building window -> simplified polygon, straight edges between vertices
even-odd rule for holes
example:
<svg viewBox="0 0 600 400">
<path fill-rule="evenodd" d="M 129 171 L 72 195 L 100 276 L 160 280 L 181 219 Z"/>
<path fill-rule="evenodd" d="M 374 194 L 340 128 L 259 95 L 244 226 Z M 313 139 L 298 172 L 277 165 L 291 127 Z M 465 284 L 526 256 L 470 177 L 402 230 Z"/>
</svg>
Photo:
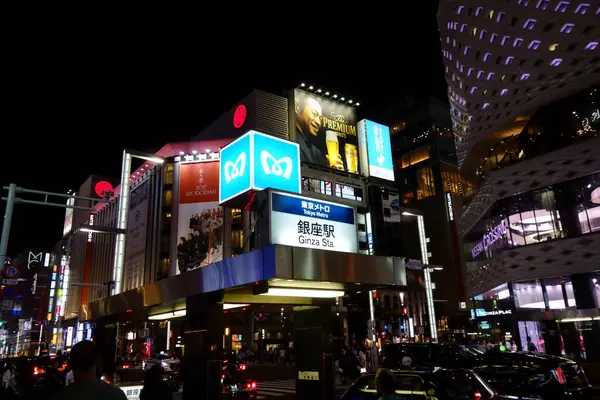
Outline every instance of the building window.
<svg viewBox="0 0 600 400">
<path fill-rule="evenodd" d="M 569 2 L 567 1 L 560 1 L 555 8 L 555 11 L 558 12 L 564 13 L 566 10 L 569 4 Z"/>
<path fill-rule="evenodd" d="M 482 109 L 484 110 L 488 108 L 490 104 L 489 103 L 485 103 L 482 105 Z"/>
<path fill-rule="evenodd" d="M 530 30 L 533 30 L 537 21 L 534 19 L 529 19 L 524 23 L 523 28 Z"/>
<path fill-rule="evenodd" d="M 479 16 L 482 11 L 483 11 L 483 7 L 477 7 L 475 14 L 477 16 Z"/>
<path fill-rule="evenodd" d="M 484 71 L 480 70 L 477 75 L 477 78 L 480 79 L 481 79 L 484 73 Z"/>
<path fill-rule="evenodd" d="M 460 32 L 464 32 L 467 27 L 467 26 L 466 24 L 462 24 L 460 30 Z"/>
<path fill-rule="evenodd" d="M 471 94 L 475 94 L 478 89 L 479 88 L 475 86 L 471 88 L 470 92 Z"/>
<path fill-rule="evenodd" d="M 590 6 L 590 4 L 586 3 L 580 3 L 575 10 L 575 13 L 578 14 L 585 14 L 588 10 Z"/>
<path fill-rule="evenodd" d="M 553 59 L 550 63 L 551 66 L 555 66 L 555 67 L 560 65 L 562 61 L 562 59 L 560 58 L 557 58 Z"/>
<path fill-rule="evenodd" d="M 464 8 L 464 6 L 460 5 L 462 6 L 459 6 L 457 10 L 457 14 L 460 14 Z"/>
<path fill-rule="evenodd" d="M 508 90 L 509 89 L 502 89 L 500 93 L 501 96 L 502 94 L 502 96 L 507 94 Z"/>
<path fill-rule="evenodd" d="M 508 40 L 510 40 L 510 36 L 505 36 L 502 38 L 501 45 L 505 45 Z"/>
<path fill-rule="evenodd" d="M 598 45 L 598 42 L 590 42 L 586 45 L 585 50 L 591 51 L 596 49 Z"/>
<path fill-rule="evenodd" d="M 490 37 L 490 42 L 493 43 L 494 43 L 498 35 L 495 33 L 493 33 Z"/>
<path fill-rule="evenodd" d="M 491 53 L 485 53 L 484 57 L 483 58 L 484 62 L 487 62 L 491 55 Z"/>
<path fill-rule="evenodd" d="M 505 14 L 504 12 L 498 12 L 496 20 L 496 22 L 501 22 Z"/>
<path fill-rule="evenodd" d="M 519 47 L 520 47 L 524 40 L 521 38 L 515 38 L 514 43 L 513 41 L 513 46 L 518 48 Z"/>
<path fill-rule="evenodd" d="M 527 80 L 530 76 L 530 74 L 528 73 L 523 73 L 520 78 L 522 80 Z"/>
<path fill-rule="evenodd" d="M 487 80 L 490 80 L 494 78 L 495 74 L 494 72 L 490 72 L 489 74 L 488 72 Z"/>
<path fill-rule="evenodd" d="M 514 59 L 514 57 L 510 56 L 508 56 L 505 61 L 505 65 L 507 65 L 511 64 Z"/>
<path fill-rule="evenodd" d="M 536 6 L 536 8 L 543 10 L 545 10 L 547 7 L 549 3 L 549 0 L 539 0 Z"/>
<path fill-rule="evenodd" d="M 565 23 L 561 29 L 561 33 L 571 33 L 572 30 L 574 26 L 574 24 L 570 23 Z"/>
<path fill-rule="evenodd" d="M 541 41 L 537 40 L 532 40 L 529 45 L 528 48 L 528 49 L 533 50 L 537 50 L 539 47 L 541 43 Z"/>
</svg>

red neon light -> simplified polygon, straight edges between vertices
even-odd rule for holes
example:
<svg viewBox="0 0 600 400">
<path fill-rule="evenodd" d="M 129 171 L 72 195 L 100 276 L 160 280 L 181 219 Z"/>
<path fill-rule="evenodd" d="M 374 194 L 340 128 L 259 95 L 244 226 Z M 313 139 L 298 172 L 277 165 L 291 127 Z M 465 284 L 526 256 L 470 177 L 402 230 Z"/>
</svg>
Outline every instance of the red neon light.
<svg viewBox="0 0 600 400">
<path fill-rule="evenodd" d="M 99 197 L 104 198 L 107 191 L 114 192 L 113 187 L 111 183 L 107 181 L 100 181 L 96 183 L 95 188 L 94 187 L 95 192 Z"/>
<path fill-rule="evenodd" d="M 242 127 L 246 119 L 247 111 L 245 105 L 242 104 L 237 107 L 234 113 L 233 120 L 233 124 L 235 128 L 239 128 Z"/>
</svg>

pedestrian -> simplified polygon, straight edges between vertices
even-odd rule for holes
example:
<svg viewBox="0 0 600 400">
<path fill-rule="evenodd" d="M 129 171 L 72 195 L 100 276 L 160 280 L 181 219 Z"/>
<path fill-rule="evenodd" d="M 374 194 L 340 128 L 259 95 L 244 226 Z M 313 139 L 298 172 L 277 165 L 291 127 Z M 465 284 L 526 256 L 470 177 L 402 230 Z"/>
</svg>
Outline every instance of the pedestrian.
<svg viewBox="0 0 600 400">
<path fill-rule="evenodd" d="M 16 365 L 14 364 L 10 364 L 6 371 L 4 373 L 2 377 L 2 387 L 4 390 L 8 390 L 12 387 L 14 380 L 16 369 Z"/>
<path fill-rule="evenodd" d="M 527 351 L 530 352 L 537 352 L 537 349 L 530 336 L 528 336 L 526 337 L 527 343 Z"/>
<path fill-rule="evenodd" d="M 380 394 L 379 400 L 400 400 L 401 398 L 396 395 L 396 380 L 394 375 L 387 369 L 382 368 L 377 371 L 375 381 L 376 388 L 378 396 Z"/>
<path fill-rule="evenodd" d="M 73 374 L 74 382 L 65 388 L 59 391 L 55 397 L 58 400 L 78 400 L 82 399 L 91 400 L 127 400 L 125 393 L 120 389 L 104 382 L 98 378 L 97 371 L 100 366 L 100 355 L 98 347 L 96 343 L 86 340 L 78 343 L 72 348 L 70 358 Z"/>
<path fill-rule="evenodd" d="M 164 369 L 159 365 L 155 365 L 147 371 L 145 375 L 143 388 L 140 393 L 139 400 L 171 400 L 173 396 L 172 392 L 168 384 L 164 379 L 165 373 Z"/>
</svg>

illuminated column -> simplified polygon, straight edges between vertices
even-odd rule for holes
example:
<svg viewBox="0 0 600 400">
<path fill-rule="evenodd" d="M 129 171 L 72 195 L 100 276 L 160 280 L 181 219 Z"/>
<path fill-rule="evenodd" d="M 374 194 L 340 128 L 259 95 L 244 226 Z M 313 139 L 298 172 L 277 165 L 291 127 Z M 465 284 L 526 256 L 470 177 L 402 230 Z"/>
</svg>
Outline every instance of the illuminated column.
<svg viewBox="0 0 600 400">
<path fill-rule="evenodd" d="M 433 299 L 433 293 L 432 289 L 430 268 L 428 268 L 428 256 L 424 223 L 424 219 L 422 215 L 417 215 L 418 228 L 419 234 L 419 239 L 421 250 L 422 261 L 424 268 L 423 268 L 426 292 L 427 312 L 429 320 L 432 341 L 437 342 L 438 337 L 437 332 L 436 318 L 435 313 Z"/>
<path fill-rule="evenodd" d="M 120 294 L 122 287 L 122 280 L 124 264 L 124 257 L 126 236 L 125 231 L 127 223 L 129 204 L 130 174 L 131 176 L 131 156 L 125 149 L 123 154 L 119 201 L 118 205 L 117 224 L 116 228 L 124 231 L 121 233 L 117 233 L 115 244 L 115 248 L 113 272 L 113 277 L 114 285 L 112 290 L 112 294 Z"/>
</svg>

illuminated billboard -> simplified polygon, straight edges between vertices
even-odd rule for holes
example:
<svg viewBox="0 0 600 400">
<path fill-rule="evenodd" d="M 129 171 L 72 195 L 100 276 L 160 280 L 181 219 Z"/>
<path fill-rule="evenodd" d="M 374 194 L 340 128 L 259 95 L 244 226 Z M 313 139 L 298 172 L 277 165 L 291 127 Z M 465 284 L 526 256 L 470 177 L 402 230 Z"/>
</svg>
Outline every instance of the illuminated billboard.
<svg viewBox="0 0 600 400">
<path fill-rule="evenodd" d="M 123 291 L 137 288 L 144 285 L 144 275 L 146 260 L 146 247 L 149 201 L 149 181 L 147 179 L 130 191 L 130 199 L 127 229 L 127 237 L 124 260 L 125 262 L 123 285 Z"/>
<path fill-rule="evenodd" d="M 389 127 L 369 120 L 363 119 L 358 124 L 359 145 L 361 166 L 361 170 L 364 175 L 377 177 L 388 180 L 394 181 L 394 174 Z"/>
<path fill-rule="evenodd" d="M 223 210 L 218 204 L 219 190 L 219 161 L 209 161 L 207 162 L 185 163 L 179 163 L 180 172 L 179 199 L 177 234 L 177 273 L 181 273 L 222 260 L 223 252 Z"/>
<path fill-rule="evenodd" d="M 355 211 L 353 207 L 316 199 L 285 193 L 271 192 L 271 204 L 270 225 L 271 243 L 300 247 L 355 253 L 358 251 Z"/>
<path fill-rule="evenodd" d="M 73 222 L 73 215 L 74 209 L 71 207 L 67 208 L 66 207 L 65 216 L 63 230 L 63 236 L 70 232 L 72 228 Z M 72 197 L 68 199 L 66 204 L 69 206 L 73 206 L 75 202 L 75 201 L 74 197 Z"/>
<path fill-rule="evenodd" d="M 301 175 L 299 157 L 299 148 L 298 144 L 282 139 L 254 131 L 249 132 L 223 148 L 220 153 L 219 203 L 221 204 L 250 190 L 260 190 L 271 188 L 297 193 L 301 193 Z"/>
<path fill-rule="evenodd" d="M 355 109 L 351 106 L 340 103 L 296 88 L 293 99 L 294 115 L 293 126 L 291 131 L 292 139 L 299 144 L 301 161 L 309 164 L 322 166 L 357 174 L 359 170 L 358 139 L 357 134 Z"/>
</svg>

